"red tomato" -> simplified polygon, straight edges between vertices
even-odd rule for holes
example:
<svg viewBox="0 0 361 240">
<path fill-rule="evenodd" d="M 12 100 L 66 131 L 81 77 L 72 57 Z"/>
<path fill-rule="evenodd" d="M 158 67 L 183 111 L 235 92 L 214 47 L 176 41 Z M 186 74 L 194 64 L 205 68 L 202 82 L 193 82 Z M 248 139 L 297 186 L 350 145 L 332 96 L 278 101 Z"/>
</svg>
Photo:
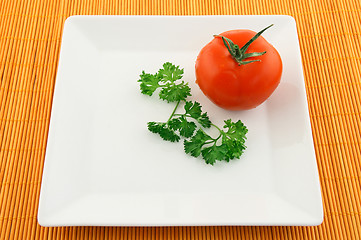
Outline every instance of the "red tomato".
<svg viewBox="0 0 361 240">
<path fill-rule="evenodd" d="M 232 30 L 223 33 L 217 36 L 201 50 L 197 58 L 195 67 L 196 73 L 196 81 L 203 93 L 214 103 L 220 107 L 231 110 L 242 110 L 255 108 L 266 100 L 272 94 L 279 84 L 282 72 L 282 63 L 281 58 L 276 49 L 261 36 L 252 42 L 244 53 L 246 54 L 256 52 L 260 52 L 267 51 L 262 55 L 245 58 L 241 62 L 257 60 L 257 61 L 244 64 L 239 64 L 228 49 L 231 43 L 224 42 L 221 36 L 226 37 L 241 48 L 257 34 L 250 30 Z M 259 35 L 267 28 L 260 31 Z"/>
</svg>

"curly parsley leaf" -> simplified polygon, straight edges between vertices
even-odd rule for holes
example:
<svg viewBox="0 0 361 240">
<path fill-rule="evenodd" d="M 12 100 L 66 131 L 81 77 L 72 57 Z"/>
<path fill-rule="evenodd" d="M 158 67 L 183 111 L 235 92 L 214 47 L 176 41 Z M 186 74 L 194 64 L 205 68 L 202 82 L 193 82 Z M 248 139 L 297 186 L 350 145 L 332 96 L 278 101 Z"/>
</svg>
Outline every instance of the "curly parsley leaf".
<svg viewBox="0 0 361 240">
<path fill-rule="evenodd" d="M 245 140 L 245 135 L 248 131 L 246 126 L 239 120 L 236 122 L 232 122 L 231 119 L 229 119 L 224 121 L 225 123 L 224 128 L 228 128 L 229 129 L 225 132 L 226 136 L 232 139 L 236 139 L 242 141 L 244 144 Z"/>
<path fill-rule="evenodd" d="M 169 126 L 174 130 L 179 130 L 180 135 L 186 138 L 188 138 L 192 136 L 194 132 L 197 127 L 195 123 L 187 120 L 184 116 L 180 116 L 182 117 L 172 119 L 169 123 Z"/>
<path fill-rule="evenodd" d="M 156 73 L 155 75 L 146 73 L 145 74 L 144 70 L 140 76 L 140 79 L 137 81 L 142 83 L 140 85 L 141 93 L 142 93 L 146 95 L 152 96 L 152 95 L 156 90 L 156 89 L 160 87 L 159 83 L 160 79 L 158 75 Z"/>
<path fill-rule="evenodd" d="M 210 121 L 208 116 L 207 113 L 202 113 L 202 111 L 201 106 L 199 102 L 195 102 L 187 101 L 184 107 L 186 114 L 189 114 L 192 118 L 196 120 L 200 123 L 202 127 L 209 128 L 211 125 L 211 121 Z"/>
<path fill-rule="evenodd" d="M 184 106 L 185 112 L 191 116 L 192 117 L 196 119 L 198 119 L 201 115 L 202 113 L 200 103 L 196 102 L 187 101 Z"/>
<path fill-rule="evenodd" d="M 202 113 L 201 117 L 196 120 L 202 125 L 202 126 L 206 128 L 210 128 L 212 123 L 209 119 L 208 114 L 206 113 Z"/>
<path fill-rule="evenodd" d="M 228 130 L 224 132 L 224 135 L 222 139 L 222 144 L 226 145 L 227 147 L 226 162 L 235 158 L 239 158 L 243 153 L 246 148 L 245 143 L 246 139 L 246 135 L 248 131 L 247 127 L 239 120 L 237 122 L 233 122 L 229 119 L 224 121 L 225 123 L 224 128 L 227 128 Z"/>
<path fill-rule="evenodd" d="M 230 161 L 228 160 L 236 159 L 240 158 L 246 148 L 244 144 L 240 141 L 239 140 L 235 140 L 223 138 L 223 146 L 224 144 L 227 148 L 227 152 L 224 160 L 228 162 Z"/>
<path fill-rule="evenodd" d="M 175 102 L 184 100 L 189 96 L 191 96 L 190 90 L 190 86 L 189 88 L 188 83 L 184 83 L 184 81 L 181 82 L 177 84 L 173 83 L 175 82 L 169 83 L 169 82 L 164 85 L 166 86 L 162 86 L 162 89 L 159 94 L 160 99 L 165 100 L 168 102 Z"/>
<path fill-rule="evenodd" d="M 214 144 L 210 147 L 207 147 L 203 149 L 202 148 L 201 154 L 202 152 L 202 156 L 206 163 L 209 164 L 213 165 L 216 161 L 217 160 L 222 161 L 220 160 L 224 160 L 227 153 L 227 149 L 226 145 L 218 145 Z"/>
<path fill-rule="evenodd" d="M 246 127 L 240 120 L 236 122 L 232 122 L 231 120 L 225 120 L 224 130 L 218 129 L 220 133 L 217 138 L 213 138 L 208 135 L 199 129 L 196 134 L 189 140 L 184 141 L 184 151 L 192 156 L 197 157 L 201 154 L 206 163 L 213 165 L 217 161 L 225 161 L 229 162 L 230 160 L 237 159 L 242 155 L 246 147 L 245 145 L 246 135 L 248 131 Z"/>
<path fill-rule="evenodd" d="M 159 88 L 161 89 L 159 95 L 160 99 L 170 102 L 185 101 L 188 96 L 191 96 L 191 90 L 187 83 L 183 81 L 177 81 L 182 78 L 184 70 L 179 67 L 168 62 L 163 64 L 163 68 L 159 70 L 156 74 L 150 74 L 143 71 L 138 82 L 140 82 L 140 87 L 141 93 L 147 95 L 152 96 L 155 91 Z"/>
<path fill-rule="evenodd" d="M 179 66 L 176 66 L 169 62 L 167 62 L 163 64 L 163 69 L 161 69 L 158 71 L 159 75 L 161 75 L 164 82 L 168 81 L 173 82 L 182 78 L 184 71 L 182 68 L 181 70 Z"/>
<path fill-rule="evenodd" d="M 174 142 L 178 142 L 180 139 L 180 138 L 172 129 L 168 127 L 166 123 L 154 122 L 148 122 L 148 128 L 151 132 L 159 134 L 162 139 L 168 141 Z"/>
<path fill-rule="evenodd" d="M 192 155 L 190 156 L 196 157 L 200 156 L 202 149 L 202 148 L 207 142 L 208 141 L 212 141 L 212 138 L 201 130 L 198 130 L 194 136 L 189 140 L 184 140 L 184 149 L 186 153 Z"/>
</svg>

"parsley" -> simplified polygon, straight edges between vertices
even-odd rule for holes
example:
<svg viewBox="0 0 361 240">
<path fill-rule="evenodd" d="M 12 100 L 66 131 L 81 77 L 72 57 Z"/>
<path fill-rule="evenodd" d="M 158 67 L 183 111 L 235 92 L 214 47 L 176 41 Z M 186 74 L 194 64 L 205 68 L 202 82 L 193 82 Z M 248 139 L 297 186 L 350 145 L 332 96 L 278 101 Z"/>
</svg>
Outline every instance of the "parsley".
<svg viewBox="0 0 361 240">
<path fill-rule="evenodd" d="M 148 130 L 158 135 L 164 140 L 174 142 L 179 142 L 182 137 L 184 140 L 184 151 L 194 157 L 202 156 L 206 163 L 212 165 L 217 161 L 228 161 L 239 158 L 246 148 L 245 144 L 247 129 L 245 125 L 239 120 L 233 123 L 230 119 L 224 121 L 224 125 L 222 129 L 212 123 L 209 118 L 207 113 L 202 111 L 200 103 L 193 101 L 186 101 L 187 97 L 191 95 L 191 90 L 187 83 L 180 80 L 183 76 L 184 70 L 168 62 L 162 65 L 164 67 L 154 74 L 142 72 L 139 80 L 141 93 L 147 95 L 151 96 L 159 89 L 158 95 L 160 99 L 169 102 L 175 102 L 175 108 L 166 122 L 147 122 Z M 215 139 L 204 131 L 211 127 L 216 128 L 220 133 Z M 184 113 L 176 113 L 180 103 L 184 104 Z"/>
<path fill-rule="evenodd" d="M 185 152 L 195 157 L 202 155 L 206 162 L 213 165 L 216 160 L 224 160 L 228 162 L 233 159 L 238 158 L 241 156 L 246 147 L 245 144 L 245 135 L 248 131 L 246 127 L 240 120 L 234 123 L 230 119 L 223 122 L 225 122 L 224 128 L 228 128 L 228 130 L 223 130 L 212 124 L 212 126 L 216 127 L 219 131 L 219 135 L 217 138 L 213 138 L 206 134 L 202 129 L 198 130 L 196 134 L 188 140 L 184 140 L 184 148 Z"/>
<path fill-rule="evenodd" d="M 174 102 L 184 100 L 189 96 L 191 96 L 190 92 L 190 88 L 187 83 L 183 81 L 177 84 L 176 81 L 182 78 L 183 73 L 183 69 L 179 69 L 179 66 L 176 67 L 168 62 L 163 65 L 163 69 L 161 69 L 154 75 L 143 72 L 140 76 L 139 82 L 141 82 L 140 87 L 142 93 L 151 96 L 158 88 L 162 88 L 161 89 L 159 96 L 162 100 L 166 100 L 168 102 Z"/>
</svg>

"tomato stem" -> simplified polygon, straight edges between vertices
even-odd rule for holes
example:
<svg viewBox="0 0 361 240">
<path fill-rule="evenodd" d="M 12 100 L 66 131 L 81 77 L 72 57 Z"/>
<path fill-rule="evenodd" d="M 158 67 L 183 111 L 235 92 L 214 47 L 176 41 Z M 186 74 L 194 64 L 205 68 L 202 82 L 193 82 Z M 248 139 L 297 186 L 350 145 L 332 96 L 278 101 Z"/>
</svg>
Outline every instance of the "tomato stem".
<svg viewBox="0 0 361 240">
<path fill-rule="evenodd" d="M 259 32 L 243 46 L 241 48 L 236 44 L 233 43 L 229 38 L 219 35 L 214 35 L 214 37 L 220 37 L 222 40 L 227 49 L 233 58 L 238 64 L 239 65 L 243 65 L 258 61 L 261 61 L 257 59 L 255 60 L 250 60 L 246 61 L 247 58 L 260 56 L 265 54 L 266 52 L 267 51 L 261 52 L 246 53 L 247 50 L 251 44 L 252 43 L 265 31 L 269 28 L 273 26 L 273 24 L 270 25 Z"/>
</svg>

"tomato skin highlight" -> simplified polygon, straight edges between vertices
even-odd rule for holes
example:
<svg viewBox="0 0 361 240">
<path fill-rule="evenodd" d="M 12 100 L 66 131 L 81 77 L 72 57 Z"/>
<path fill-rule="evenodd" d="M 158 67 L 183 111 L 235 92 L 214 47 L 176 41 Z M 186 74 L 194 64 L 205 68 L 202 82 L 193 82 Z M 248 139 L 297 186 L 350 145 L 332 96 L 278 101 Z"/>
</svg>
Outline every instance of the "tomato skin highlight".
<svg viewBox="0 0 361 240">
<path fill-rule="evenodd" d="M 197 58 L 195 67 L 196 81 L 203 93 L 214 103 L 222 108 L 230 110 L 245 110 L 255 108 L 269 98 L 279 84 L 282 73 L 282 61 L 280 56 L 276 49 L 260 35 L 248 48 L 247 53 L 267 51 L 263 56 L 251 57 L 246 60 L 261 60 L 243 65 L 239 65 L 234 59 L 228 51 L 221 38 L 216 37 L 205 46 L 201 50 Z M 240 47 L 246 44 L 256 33 L 250 30 L 232 30 L 219 34 L 230 39 Z"/>
</svg>

